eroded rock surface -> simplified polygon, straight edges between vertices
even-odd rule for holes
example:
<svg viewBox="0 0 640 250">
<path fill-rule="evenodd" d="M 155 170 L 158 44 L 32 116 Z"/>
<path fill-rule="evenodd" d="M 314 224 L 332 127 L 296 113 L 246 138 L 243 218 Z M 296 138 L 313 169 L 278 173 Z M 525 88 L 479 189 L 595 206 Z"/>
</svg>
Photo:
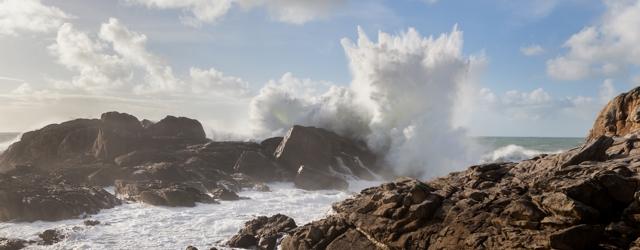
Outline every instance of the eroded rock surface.
<svg viewBox="0 0 640 250">
<path fill-rule="evenodd" d="M 587 142 L 582 146 L 556 155 L 543 155 L 518 163 L 495 163 L 473 166 L 466 170 L 427 182 L 405 178 L 364 190 L 356 197 L 334 204 L 335 214 L 323 219 L 298 228 L 284 239 L 282 245 L 283 249 L 348 249 L 358 242 L 363 249 L 584 249 L 627 249 L 635 244 L 640 232 L 640 157 L 636 136 L 628 135 L 624 137 L 600 136 Z"/>
<path fill-rule="evenodd" d="M 236 235 L 231 238 L 227 244 L 231 247 L 244 248 L 254 248 L 268 250 L 276 249 L 278 239 L 282 237 L 285 233 L 295 228 L 296 228 L 296 222 L 291 218 L 281 214 L 277 214 L 271 217 L 261 216 L 250 221 L 246 222 L 244 228 L 239 231 Z"/>
</svg>

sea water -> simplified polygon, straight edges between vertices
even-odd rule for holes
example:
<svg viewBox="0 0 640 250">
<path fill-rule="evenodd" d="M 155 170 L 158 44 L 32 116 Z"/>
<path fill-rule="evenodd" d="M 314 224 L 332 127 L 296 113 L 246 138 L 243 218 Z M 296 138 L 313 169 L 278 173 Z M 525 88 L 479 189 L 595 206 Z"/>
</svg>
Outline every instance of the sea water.
<svg viewBox="0 0 640 250">
<path fill-rule="evenodd" d="M 269 183 L 272 192 L 243 191 L 238 194 L 249 199 L 238 201 L 222 201 L 218 204 L 200 204 L 192 208 L 178 208 L 160 207 L 137 203 L 129 203 L 110 209 L 103 210 L 99 213 L 82 219 L 76 219 L 53 222 L 39 222 L 0 223 L 0 237 L 34 240 L 38 238 L 37 234 L 48 229 L 59 229 L 69 236 L 61 242 L 49 247 L 31 246 L 27 249 L 185 249 L 189 244 L 205 250 L 213 246 L 220 247 L 248 221 L 258 216 L 269 216 L 281 213 L 292 217 L 300 225 L 319 219 L 332 212 L 331 204 L 351 197 L 361 189 L 372 186 L 379 185 L 380 181 L 358 181 L 352 180 L 349 191 L 306 191 L 295 188 L 292 183 Z M 572 148 L 582 143 L 583 138 L 493 137 L 475 137 L 476 141 L 487 149 L 484 155 L 478 162 L 507 161 L 520 161 L 542 153 L 553 153 Z M 99 220 L 102 224 L 91 227 L 82 225 L 85 219 Z M 5 144 L 16 139 L 17 135 L 5 136 Z M 3 142 L 0 136 L 0 147 Z M 113 188 L 106 190 L 113 192 Z"/>
</svg>

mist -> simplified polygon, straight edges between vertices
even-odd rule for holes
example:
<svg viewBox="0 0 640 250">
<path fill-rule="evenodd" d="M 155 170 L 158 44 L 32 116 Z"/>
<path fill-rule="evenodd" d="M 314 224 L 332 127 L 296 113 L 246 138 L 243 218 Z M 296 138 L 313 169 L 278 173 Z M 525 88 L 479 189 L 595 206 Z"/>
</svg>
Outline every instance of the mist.
<svg viewBox="0 0 640 250">
<path fill-rule="evenodd" d="M 324 86 L 286 75 L 281 80 L 269 82 L 251 102 L 249 115 L 254 135 L 260 137 L 279 135 L 295 124 L 325 128 L 342 135 L 365 141 L 371 149 L 385 157 L 385 162 L 399 174 L 426 178 L 443 175 L 453 170 L 459 170 L 478 159 L 477 150 L 464 129 L 454 125 L 454 118 L 462 115 L 458 112 L 470 112 L 467 97 L 472 82 L 470 78 L 473 58 L 463 55 L 463 33 L 455 26 L 451 32 L 435 37 L 424 37 L 412 28 L 395 35 L 382 32 L 378 33 L 377 41 L 372 41 L 362 29 L 358 27 L 358 37 L 356 41 L 344 38 L 341 42 L 348 60 L 352 79 L 348 86 L 328 86 L 324 92 L 320 91 Z"/>
</svg>

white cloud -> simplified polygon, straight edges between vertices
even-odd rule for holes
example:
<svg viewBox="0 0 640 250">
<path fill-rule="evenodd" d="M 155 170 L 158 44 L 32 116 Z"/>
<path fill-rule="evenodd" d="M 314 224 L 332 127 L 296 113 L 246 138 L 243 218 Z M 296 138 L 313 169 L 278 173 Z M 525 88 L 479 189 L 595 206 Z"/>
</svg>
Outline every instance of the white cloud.
<svg viewBox="0 0 640 250">
<path fill-rule="evenodd" d="M 58 8 L 50 6 L 43 5 L 40 0 L 0 0 L 0 35 L 16 35 L 22 32 L 44 33 L 56 30 L 65 20 L 71 18 L 70 16 Z"/>
<path fill-rule="evenodd" d="M 524 47 L 521 47 L 520 50 L 523 55 L 528 56 L 536 56 L 541 54 L 544 53 L 544 48 L 543 48 L 539 45 L 535 44 Z"/>
<path fill-rule="evenodd" d="M 569 51 L 547 62 L 547 72 L 551 77 L 561 80 L 578 80 L 599 75 L 612 76 L 626 71 L 629 66 L 636 66 L 640 65 L 640 23 L 640 1 L 634 1 L 626 0 L 622 1 L 604 0 L 607 9 L 599 23 L 593 26 L 585 27 L 579 32 L 571 36 L 564 45 Z"/>
<path fill-rule="evenodd" d="M 170 95 L 191 94 L 224 96 L 231 97 L 245 97 L 249 91 L 248 83 L 239 78 L 225 75 L 214 68 L 208 69 L 191 68 L 188 79 L 177 77 L 170 66 L 146 48 L 147 36 L 131 31 L 116 19 L 112 18 L 102 24 L 97 39 L 93 39 L 86 33 L 77 30 L 70 24 L 61 25 L 56 39 L 56 43 L 49 47 L 52 54 L 56 56 L 60 64 L 77 73 L 70 81 L 56 80 L 56 88 L 63 89 L 79 90 L 91 93 L 133 93 L 139 95 L 161 94 Z"/>
<path fill-rule="evenodd" d="M 250 9 L 258 7 L 262 7 L 266 8 L 272 18 L 281 22 L 296 24 L 303 24 L 312 20 L 323 18 L 330 14 L 333 9 L 345 3 L 347 0 L 325 0 L 321 1 L 311 0 L 220 0 L 216 1 L 204 0 L 125 0 L 127 3 L 145 6 L 149 8 L 164 9 L 179 9 L 190 14 L 181 17 L 183 23 L 194 26 L 198 26 L 204 23 L 215 23 L 221 19 L 236 5 L 243 9 Z"/>
<path fill-rule="evenodd" d="M 606 79 L 602 84 L 599 89 L 599 93 L 600 101 L 601 103 L 605 104 L 615 97 L 617 93 L 612 79 Z"/>
</svg>

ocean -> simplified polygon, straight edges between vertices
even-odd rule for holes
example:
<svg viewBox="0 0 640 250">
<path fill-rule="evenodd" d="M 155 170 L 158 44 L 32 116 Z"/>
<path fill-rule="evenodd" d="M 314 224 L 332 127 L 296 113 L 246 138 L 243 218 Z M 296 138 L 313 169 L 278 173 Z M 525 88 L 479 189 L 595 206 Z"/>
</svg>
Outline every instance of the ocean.
<svg viewBox="0 0 640 250">
<path fill-rule="evenodd" d="M 292 183 L 269 183 L 272 192 L 243 191 L 238 194 L 250 199 L 229 202 L 223 201 L 219 204 L 199 204 L 193 208 L 176 208 L 158 207 L 137 203 L 129 203 L 110 209 L 104 210 L 96 215 L 89 215 L 90 219 L 102 221 L 100 225 L 91 228 L 83 225 L 83 219 L 77 219 L 52 222 L 14 223 L 10 222 L 0 223 L 0 237 L 34 240 L 38 238 L 37 234 L 48 229 L 59 229 L 69 236 L 57 245 L 47 247 L 31 245 L 28 249 L 184 249 L 190 244 L 200 249 L 208 249 L 213 246 L 223 249 L 222 244 L 239 230 L 246 221 L 261 215 L 272 215 L 280 213 L 290 216 L 300 225 L 319 219 L 331 212 L 331 204 L 346 199 L 365 187 L 379 185 L 382 181 L 370 181 L 350 180 L 350 191 L 306 191 L 295 188 Z M 485 148 L 484 156 L 478 162 L 505 161 L 517 161 L 529 158 L 542 153 L 553 153 L 572 148 L 581 144 L 584 138 L 495 137 L 475 137 L 476 142 Z M 0 133 L 0 146 L 6 147 L 17 138 L 18 134 Z M 106 189 L 113 194 L 113 188 Z"/>
</svg>

